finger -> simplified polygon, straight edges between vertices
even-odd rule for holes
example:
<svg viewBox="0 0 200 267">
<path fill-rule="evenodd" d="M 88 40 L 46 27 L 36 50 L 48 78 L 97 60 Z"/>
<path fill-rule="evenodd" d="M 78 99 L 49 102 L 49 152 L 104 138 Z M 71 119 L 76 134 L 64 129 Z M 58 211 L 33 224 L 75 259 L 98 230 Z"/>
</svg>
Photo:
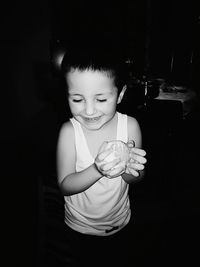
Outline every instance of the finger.
<svg viewBox="0 0 200 267">
<path fill-rule="evenodd" d="M 144 164 L 148 161 L 147 160 L 145 157 L 137 155 L 138 154 L 131 153 L 130 157 L 129 162 L 135 162 L 140 164 Z"/>
<path fill-rule="evenodd" d="M 142 171 L 140 170 L 144 170 L 144 168 L 145 168 L 143 164 L 135 163 L 136 162 L 131 163 L 131 162 L 127 164 L 127 168 L 129 169 L 133 169 L 137 171 L 137 170 Z"/>
<path fill-rule="evenodd" d="M 107 150 L 105 150 L 103 151 L 98 154 L 97 159 L 100 161 L 104 160 L 106 157 L 112 153 L 112 148 L 111 148 Z"/>
<path fill-rule="evenodd" d="M 131 174 L 134 176 L 138 177 L 140 175 L 138 171 L 134 169 L 130 168 L 127 168 L 126 171 L 126 173 Z"/>
<path fill-rule="evenodd" d="M 116 158 L 118 159 L 114 159 L 113 161 L 100 165 L 102 166 L 100 167 L 102 171 L 106 171 L 110 170 L 116 166 L 116 165 L 120 163 L 121 159 L 120 161 L 120 158 Z"/>
<path fill-rule="evenodd" d="M 114 178 L 120 176 L 123 172 L 124 174 L 124 168 L 122 167 L 118 167 L 120 168 L 116 168 L 112 169 L 109 173 L 109 177 L 111 178 Z"/>
<path fill-rule="evenodd" d="M 134 147 L 133 149 L 132 147 L 132 152 L 141 156 L 146 156 L 146 151 L 142 149 Z"/>
<path fill-rule="evenodd" d="M 107 141 L 104 141 L 100 147 L 99 149 L 99 153 L 103 151 L 103 149 L 104 151 L 108 143 Z"/>
</svg>

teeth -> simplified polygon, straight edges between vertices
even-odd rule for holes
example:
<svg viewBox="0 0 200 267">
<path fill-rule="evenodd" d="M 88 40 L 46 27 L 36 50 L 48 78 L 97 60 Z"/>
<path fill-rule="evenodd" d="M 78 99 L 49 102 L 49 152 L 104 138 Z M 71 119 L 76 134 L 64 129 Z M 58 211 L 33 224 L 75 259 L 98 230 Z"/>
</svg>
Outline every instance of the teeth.
<svg viewBox="0 0 200 267">
<path fill-rule="evenodd" d="M 100 118 L 98 117 L 94 118 L 85 118 L 86 121 L 96 121 Z"/>
</svg>

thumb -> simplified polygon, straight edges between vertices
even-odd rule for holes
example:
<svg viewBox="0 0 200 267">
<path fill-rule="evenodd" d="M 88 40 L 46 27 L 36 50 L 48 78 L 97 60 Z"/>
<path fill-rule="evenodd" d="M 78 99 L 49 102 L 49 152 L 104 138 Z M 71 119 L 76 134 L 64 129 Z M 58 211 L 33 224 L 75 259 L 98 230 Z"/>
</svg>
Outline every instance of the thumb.
<svg viewBox="0 0 200 267">
<path fill-rule="evenodd" d="M 108 142 L 106 141 L 104 141 L 101 145 L 98 152 L 100 153 L 101 152 L 104 150 L 105 150 L 106 147 Z"/>
<path fill-rule="evenodd" d="M 128 147 L 132 147 L 131 148 L 135 147 L 135 144 L 134 140 L 129 140 L 127 143 Z"/>
</svg>

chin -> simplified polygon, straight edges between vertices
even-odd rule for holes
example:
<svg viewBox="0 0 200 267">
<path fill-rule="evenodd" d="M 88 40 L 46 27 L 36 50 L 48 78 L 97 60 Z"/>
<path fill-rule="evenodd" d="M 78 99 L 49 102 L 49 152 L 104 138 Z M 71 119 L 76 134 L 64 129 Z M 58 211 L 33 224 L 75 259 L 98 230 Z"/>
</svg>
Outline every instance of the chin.
<svg viewBox="0 0 200 267">
<path fill-rule="evenodd" d="M 104 124 L 97 125 L 96 123 L 96 125 L 94 124 L 95 125 L 89 124 L 82 123 L 82 124 L 84 127 L 85 128 L 89 130 L 94 131 L 101 129 L 104 125 Z"/>
</svg>

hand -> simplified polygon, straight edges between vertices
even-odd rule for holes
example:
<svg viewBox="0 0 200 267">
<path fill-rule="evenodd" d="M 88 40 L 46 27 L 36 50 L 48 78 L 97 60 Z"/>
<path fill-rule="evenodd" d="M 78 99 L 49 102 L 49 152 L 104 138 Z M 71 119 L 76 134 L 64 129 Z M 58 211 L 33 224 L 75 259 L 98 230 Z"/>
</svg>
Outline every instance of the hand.
<svg viewBox="0 0 200 267">
<path fill-rule="evenodd" d="M 110 142 L 104 142 L 101 147 L 100 146 L 99 152 L 95 160 L 95 164 L 98 170 L 105 176 L 109 178 L 114 178 L 122 174 L 125 170 L 125 168 L 126 166 L 124 161 L 122 161 L 121 156 L 121 150 L 120 152 L 120 153 L 116 151 L 116 145 L 118 144 L 122 151 L 122 147 L 124 146 L 123 142 L 119 141 L 112 141 Z M 127 155 L 128 158 L 128 153 Z M 128 148 L 127 151 L 128 152 Z"/>
<path fill-rule="evenodd" d="M 130 140 L 127 144 L 129 148 L 129 160 L 126 167 L 125 173 L 130 174 L 137 177 L 138 176 L 140 175 L 139 171 L 143 170 L 145 168 L 144 164 L 147 162 L 146 157 L 145 159 L 146 154 L 145 150 L 138 148 L 135 147 L 135 145 L 134 141 Z"/>
<path fill-rule="evenodd" d="M 99 171 L 101 173 L 105 176 L 108 177 L 110 177 L 110 173 L 113 169 L 120 161 L 120 160 L 121 159 L 112 157 L 112 153 L 113 153 L 112 147 L 108 148 L 107 144 L 109 143 L 104 141 L 100 148 L 98 154 L 95 159 L 95 163 L 96 167 Z M 106 161 L 106 157 L 107 158 L 109 157 L 113 158 L 112 160 L 108 161 Z"/>
</svg>

